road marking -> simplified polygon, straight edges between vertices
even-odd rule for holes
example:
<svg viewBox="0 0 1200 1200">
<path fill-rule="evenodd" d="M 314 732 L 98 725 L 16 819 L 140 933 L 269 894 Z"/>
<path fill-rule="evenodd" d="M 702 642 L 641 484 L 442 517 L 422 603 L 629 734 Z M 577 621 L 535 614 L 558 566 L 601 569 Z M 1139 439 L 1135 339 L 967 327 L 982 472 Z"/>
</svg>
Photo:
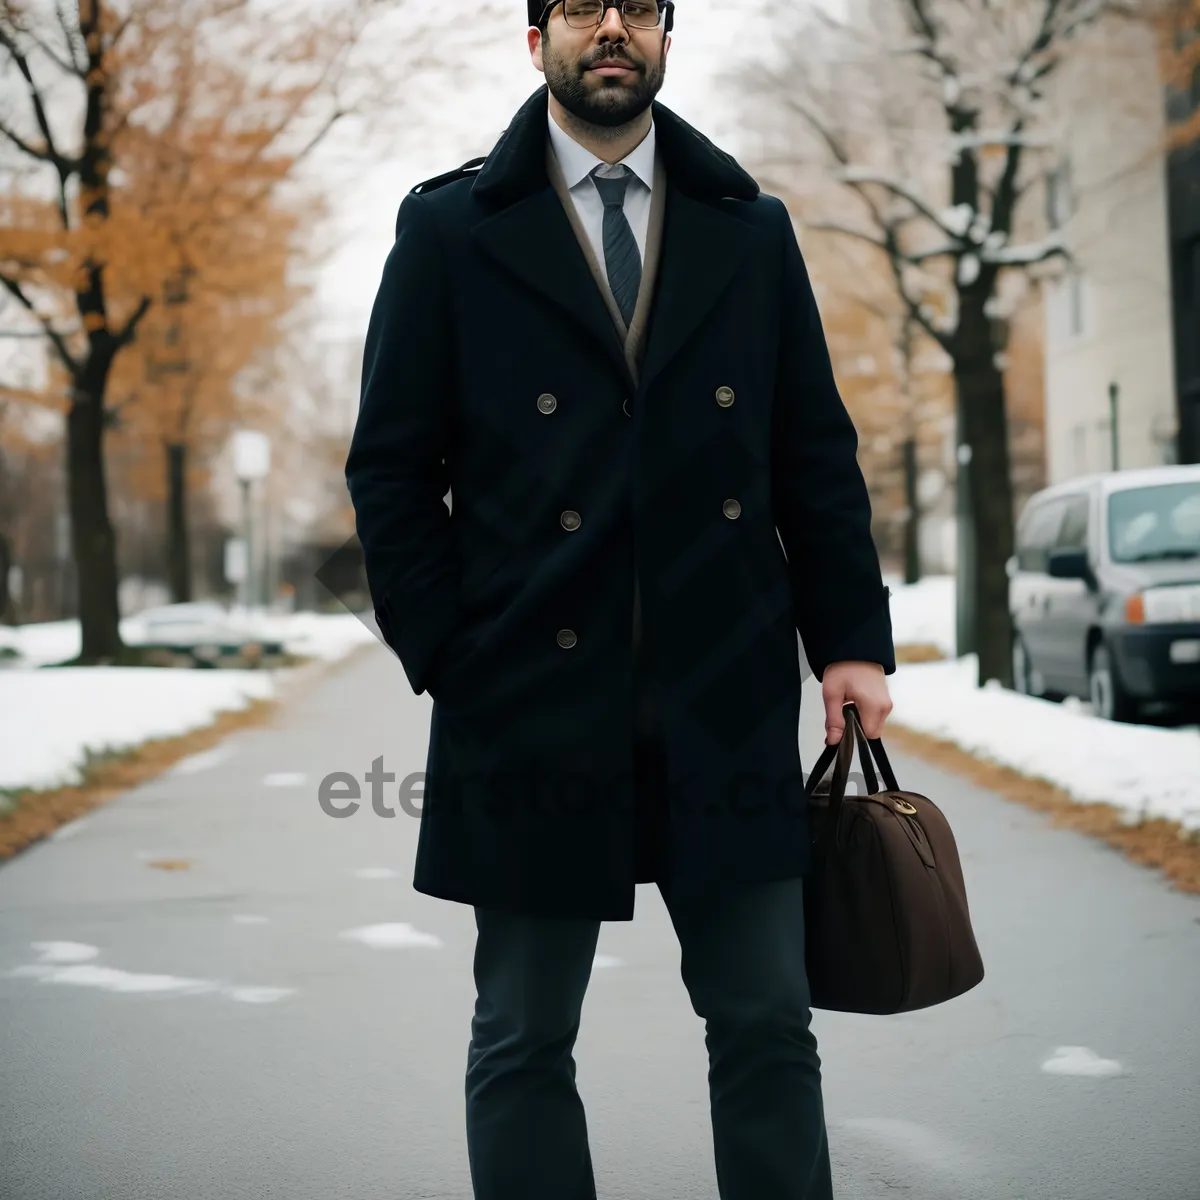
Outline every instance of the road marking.
<svg viewBox="0 0 1200 1200">
<path fill-rule="evenodd" d="M 593 962 L 593 966 L 600 969 L 620 966 L 624 965 L 623 960 L 611 955 L 603 954 L 596 954 Z"/>
<path fill-rule="evenodd" d="M 443 943 L 437 936 L 419 931 L 408 923 L 386 923 L 362 927 L 345 931 L 338 936 L 344 939 L 358 941 L 372 948 L 386 949 L 423 947 L 434 948 L 442 947 Z"/>
<path fill-rule="evenodd" d="M 291 787 L 302 786 L 306 781 L 307 777 L 304 773 L 296 772 L 277 772 L 266 775 L 262 781 L 263 786 L 272 787 Z"/>
<path fill-rule="evenodd" d="M 295 989 L 259 986 L 227 985 L 218 981 L 158 974 L 128 972 L 120 969 L 102 966 L 90 961 L 100 955 L 97 947 L 74 942 L 54 941 L 33 943 L 32 948 L 39 953 L 40 962 L 13 969 L 9 974 L 14 977 L 36 978 L 44 982 L 96 988 L 117 993 L 221 994 L 236 1001 L 250 1003 L 266 1003 L 276 1001 L 294 993 Z"/>
<path fill-rule="evenodd" d="M 265 987 L 235 987 L 226 989 L 226 994 L 232 999 L 240 1002 L 251 1003 L 269 1003 L 285 997 L 293 993 L 294 989 Z"/>
<path fill-rule="evenodd" d="M 240 924 L 259 924 L 268 923 L 269 919 L 265 916 L 253 914 L 236 914 L 233 918 L 234 922 Z"/>
<path fill-rule="evenodd" d="M 1042 1070 L 1048 1073 L 1080 1077 L 1098 1078 L 1119 1075 L 1123 1073 L 1122 1065 L 1115 1060 L 1103 1058 L 1087 1047 L 1079 1046 L 1061 1046 L 1056 1048 L 1054 1054 L 1042 1064 Z"/>
</svg>

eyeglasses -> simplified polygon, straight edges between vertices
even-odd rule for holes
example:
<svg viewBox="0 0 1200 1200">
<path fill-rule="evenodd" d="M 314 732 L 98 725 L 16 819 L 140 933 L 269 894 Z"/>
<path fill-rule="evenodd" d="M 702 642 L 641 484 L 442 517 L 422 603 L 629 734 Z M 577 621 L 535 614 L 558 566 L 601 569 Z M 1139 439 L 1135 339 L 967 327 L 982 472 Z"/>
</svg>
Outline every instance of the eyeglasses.
<svg viewBox="0 0 1200 1200">
<path fill-rule="evenodd" d="M 600 25 L 610 7 L 616 8 L 625 25 L 632 29 L 658 29 L 663 22 L 665 14 L 669 32 L 674 5 L 670 0 L 552 0 L 543 11 L 539 27 L 544 27 L 550 11 L 561 2 L 564 19 L 569 27 L 580 29 L 594 28 Z"/>
</svg>

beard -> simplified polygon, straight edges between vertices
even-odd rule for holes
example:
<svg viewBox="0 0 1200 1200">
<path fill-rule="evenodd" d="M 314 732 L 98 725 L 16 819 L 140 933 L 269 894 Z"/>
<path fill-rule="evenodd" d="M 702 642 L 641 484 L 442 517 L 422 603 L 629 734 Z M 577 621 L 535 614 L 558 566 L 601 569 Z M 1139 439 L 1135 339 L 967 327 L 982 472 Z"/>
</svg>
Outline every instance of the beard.
<svg viewBox="0 0 1200 1200">
<path fill-rule="evenodd" d="M 591 51 L 581 59 L 573 61 L 557 56 L 546 43 L 543 53 L 543 67 L 548 88 L 566 111 L 582 122 L 601 128 L 613 129 L 629 124 L 649 108 L 664 84 L 665 69 L 662 60 L 656 65 L 637 62 L 618 45 Z M 633 66 L 635 78 L 632 84 L 619 77 L 600 77 L 600 87 L 589 86 L 587 75 L 590 65 L 608 57 Z"/>
</svg>

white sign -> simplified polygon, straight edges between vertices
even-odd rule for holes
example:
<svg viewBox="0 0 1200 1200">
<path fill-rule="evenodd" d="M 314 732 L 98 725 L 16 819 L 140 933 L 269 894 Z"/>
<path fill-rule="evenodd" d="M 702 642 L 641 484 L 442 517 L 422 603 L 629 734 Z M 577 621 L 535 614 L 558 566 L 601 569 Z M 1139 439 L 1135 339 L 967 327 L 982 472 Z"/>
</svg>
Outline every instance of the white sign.
<svg viewBox="0 0 1200 1200">
<path fill-rule="evenodd" d="M 227 581 L 235 584 L 244 582 L 247 577 L 248 569 L 248 558 L 246 540 L 241 538 L 230 538 L 225 541 L 224 572 Z"/>
<path fill-rule="evenodd" d="M 269 473 L 270 459 L 270 440 L 261 432 L 250 430 L 240 430 L 233 434 L 233 448 L 234 470 L 238 479 L 243 481 L 262 479 Z"/>
</svg>

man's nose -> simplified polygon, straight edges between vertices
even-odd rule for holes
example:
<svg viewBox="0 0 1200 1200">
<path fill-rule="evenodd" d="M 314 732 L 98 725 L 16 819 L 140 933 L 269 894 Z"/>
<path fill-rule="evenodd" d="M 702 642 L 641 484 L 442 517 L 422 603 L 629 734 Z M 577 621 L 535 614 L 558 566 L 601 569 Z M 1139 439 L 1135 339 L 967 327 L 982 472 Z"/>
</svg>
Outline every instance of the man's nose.
<svg viewBox="0 0 1200 1200">
<path fill-rule="evenodd" d="M 626 31 L 619 5 L 613 5 L 605 9 L 598 31 L 598 36 L 602 36 L 607 40 L 621 39 L 626 41 Z"/>
</svg>

